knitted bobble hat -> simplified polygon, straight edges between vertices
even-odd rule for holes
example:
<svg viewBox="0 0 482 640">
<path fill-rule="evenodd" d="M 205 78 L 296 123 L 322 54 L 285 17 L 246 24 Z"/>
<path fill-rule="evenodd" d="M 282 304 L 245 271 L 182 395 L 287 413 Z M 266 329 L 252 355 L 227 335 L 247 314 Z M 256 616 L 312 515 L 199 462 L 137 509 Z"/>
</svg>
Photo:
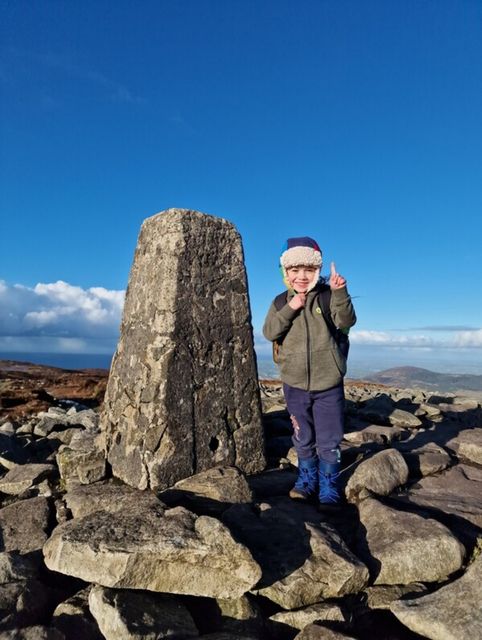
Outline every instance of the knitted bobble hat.
<svg viewBox="0 0 482 640">
<path fill-rule="evenodd" d="M 309 237 L 297 237 L 295 238 L 289 238 L 285 244 L 280 259 L 280 266 L 285 284 L 289 288 L 288 280 L 286 270 L 291 267 L 300 266 L 311 266 L 316 268 L 313 281 L 309 289 L 310 290 L 318 283 L 322 262 L 322 253 L 316 241 Z"/>
</svg>

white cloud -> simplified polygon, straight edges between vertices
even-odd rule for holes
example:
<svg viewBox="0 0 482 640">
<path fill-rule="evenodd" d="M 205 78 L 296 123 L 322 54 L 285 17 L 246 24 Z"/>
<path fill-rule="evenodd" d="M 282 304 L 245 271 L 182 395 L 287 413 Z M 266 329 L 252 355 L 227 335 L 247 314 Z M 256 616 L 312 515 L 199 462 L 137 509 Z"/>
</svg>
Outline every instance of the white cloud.
<svg viewBox="0 0 482 640">
<path fill-rule="evenodd" d="M 454 341 L 456 347 L 482 347 L 482 328 L 475 331 L 462 331 L 456 334 Z"/>
<path fill-rule="evenodd" d="M 470 330 L 455 332 L 449 331 L 447 336 L 441 336 L 437 329 L 434 336 L 430 335 L 430 331 L 424 334 L 418 334 L 411 335 L 405 332 L 402 334 L 395 332 L 387 332 L 366 330 L 350 331 L 350 341 L 355 344 L 393 347 L 450 349 L 455 348 L 482 347 L 482 329 Z"/>
<path fill-rule="evenodd" d="M 85 289 L 60 280 L 54 283 L 39 283 L 32 288 L 21 285 L 8 286 L 4 281 L 0 281 L 0 337 L 45 337 L 68 339 L 111 339 L 117 337 L 119 328 L 125 292 L 96 287 Z"/>
</svg>

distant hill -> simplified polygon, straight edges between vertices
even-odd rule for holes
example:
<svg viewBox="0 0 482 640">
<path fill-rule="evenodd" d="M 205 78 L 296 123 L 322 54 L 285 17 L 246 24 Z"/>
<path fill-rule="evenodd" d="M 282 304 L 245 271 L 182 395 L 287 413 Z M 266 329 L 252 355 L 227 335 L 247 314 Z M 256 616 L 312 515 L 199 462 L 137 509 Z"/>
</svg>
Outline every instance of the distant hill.
<svg viewBox="0 0 482 640">
<path fill-rule="evenodd" d="M 471 391 L 482 392 L 482 375 L 438 373 L 422 368 L 405 366 L 385 370 L 367 377 L 366 380 L 401 388 L 414 387 L 452 392 L 459 391 Z"/>
</svg>

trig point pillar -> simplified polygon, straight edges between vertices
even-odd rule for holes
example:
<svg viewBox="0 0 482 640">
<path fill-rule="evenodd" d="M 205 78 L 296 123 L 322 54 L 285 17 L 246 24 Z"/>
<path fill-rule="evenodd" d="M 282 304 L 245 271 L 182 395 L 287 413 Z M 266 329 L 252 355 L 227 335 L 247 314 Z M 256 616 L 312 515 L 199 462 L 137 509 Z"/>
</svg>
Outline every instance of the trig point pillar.
<svg viewBox="0 0 482 640">
<path fill-rule="evenodd" d="M 189 210 L 170 209 L 145 220 L 142 226 L 129 279 L 118 347 L 112 363 L 101 422 L 105 438 L 107 458 L 115 476 L 140 489 L 170 487 L 177 481 L 213 466 L 235 465 L 247 473 L 259 472 L 265 467 L 259 394 L 246 277 L 241 239 L 234 226 L 226 220 Z"/>
</svg>

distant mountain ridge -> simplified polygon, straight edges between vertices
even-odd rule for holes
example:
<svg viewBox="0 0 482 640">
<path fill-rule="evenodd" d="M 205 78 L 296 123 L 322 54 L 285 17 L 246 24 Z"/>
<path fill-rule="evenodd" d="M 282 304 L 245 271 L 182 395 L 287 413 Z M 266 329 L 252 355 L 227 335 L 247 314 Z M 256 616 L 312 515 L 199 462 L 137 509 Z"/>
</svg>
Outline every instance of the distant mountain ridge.
<svg viewBox="0 0 482 640">
<path fill-rule="evenodd" d="M 442 373 L 434 372 L 423 368 L 406 366 L 388 369 L 366 377 L 365 380 L 402 388 L 411 387 L 419 387 L 427 389 L 434 389 L 452 392 L 464 390 L 482 392 L 482 375 Z"/>
</svg>

